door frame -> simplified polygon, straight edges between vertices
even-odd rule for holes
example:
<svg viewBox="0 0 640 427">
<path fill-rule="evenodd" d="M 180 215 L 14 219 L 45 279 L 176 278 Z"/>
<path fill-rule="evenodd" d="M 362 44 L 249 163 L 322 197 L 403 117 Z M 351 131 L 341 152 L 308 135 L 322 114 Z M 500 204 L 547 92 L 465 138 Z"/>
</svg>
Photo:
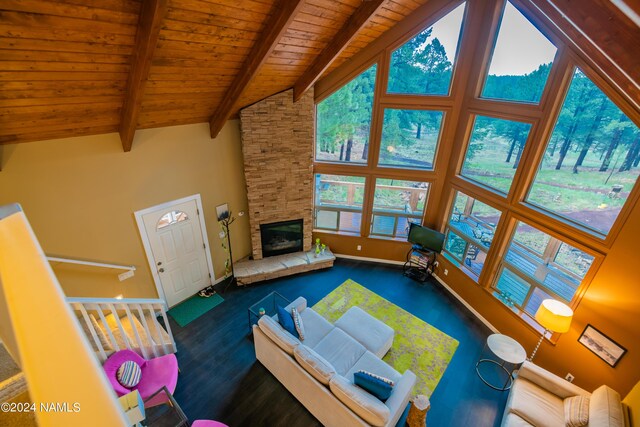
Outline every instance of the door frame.
<svg viewBox="0 0 640 427">
<path fill-rule="evenodd" d="M 211 276 L 211 284 L 214 285 L 219 282 L 215 276 L 209 242 L 204 217 L 204 211 L 202 205 L 200 193 L 182 198 L 166 202 L 134 212 L 134 214 L 149 266 L 159 298 L 161 298 L 169 308 L 159 274 L 157 270 L 151 246 L 144 222 L 143 216 L 156 211 L 166 209 L 174 205 L 192 201 L 195 201 L 197 209 L 200 214 L 197 215 L 199 219 L 203 241 L 206 245 L 205 252 L 209 273 Z"/>
</svg>

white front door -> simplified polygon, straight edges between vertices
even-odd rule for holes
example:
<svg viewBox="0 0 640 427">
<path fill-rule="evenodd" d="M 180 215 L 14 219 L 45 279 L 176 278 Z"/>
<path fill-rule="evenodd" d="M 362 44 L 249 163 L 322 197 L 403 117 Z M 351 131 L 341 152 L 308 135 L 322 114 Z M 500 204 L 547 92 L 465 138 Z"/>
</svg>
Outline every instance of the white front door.
<svg viewBox="0 0 640 427">
<path fill-rule="evenodd" d="M 212 283 L 208 253 L 205 243 L 206 236 L 202 228 L 199 216 L 200 212 L 195 200 L 181 201 L 167 204 L 158 209 L 149 211 L 140 215 L 148 240 L 148 244 L 151 254 L 147 253 L 150 263 L 157 273 L 155 277 L 159 279 L 166 300 L 169 307 L 173 306 L 188 298 Z"/>
</svg>

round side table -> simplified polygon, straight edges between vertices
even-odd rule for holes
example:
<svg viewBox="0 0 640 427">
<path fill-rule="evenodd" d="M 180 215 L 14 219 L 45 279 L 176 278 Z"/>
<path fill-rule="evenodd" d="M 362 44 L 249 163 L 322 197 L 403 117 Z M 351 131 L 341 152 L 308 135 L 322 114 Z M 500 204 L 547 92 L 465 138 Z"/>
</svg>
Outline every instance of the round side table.
<svg viewBox="0 0 640 427">
<path fill-rule="evenodd" d="M 481 358 L 476 364 L 476 372 L 482 381 L 488 386 L 499 391 L 505 391 L 510 389 L 513 383 L 513 374 L 515 367 L 523 363 L 526 359 L 526 351 L 517 341 L 505 335 L 499 334 L 493 334 L 488 337 L 481 354 L 485 354 L 487 347 L 495 358 Z M 498 365 L 507 376 L 505 383 L 501 386 L 493 384 L 483 377 L 479 369 L 481 364 L 489 363 Z"/>
</svg>

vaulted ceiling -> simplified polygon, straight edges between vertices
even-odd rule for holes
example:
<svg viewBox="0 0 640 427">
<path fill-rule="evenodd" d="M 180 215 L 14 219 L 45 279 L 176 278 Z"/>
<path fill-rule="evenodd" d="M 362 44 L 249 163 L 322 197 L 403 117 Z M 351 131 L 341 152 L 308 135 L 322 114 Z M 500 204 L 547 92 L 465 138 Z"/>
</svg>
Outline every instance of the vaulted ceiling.
<svg viewBox="0 0 640 427">
<path fill-rule="evenodd" d="M 241 108 L 273 94 L 293 87 L 297 98 L 317 81 L 430 0 L 1 0 L 0 5 L 0 143 L 13 143 L 120 131 L 124 150 L 130 150 L 136 129 L 206 122 L 210 122 L 212 137 Z M 608 0 L 582 0 L 578 6 L 569 0 L 530 0 L 581 46 L 587 46 L 587 54 L 600 55 L 620 66 L 620 88 L 637 92 L 640 85 L 640 29 L 633 19 L 639 12 L 628 5 L 625 14 Z"/>
</svg>

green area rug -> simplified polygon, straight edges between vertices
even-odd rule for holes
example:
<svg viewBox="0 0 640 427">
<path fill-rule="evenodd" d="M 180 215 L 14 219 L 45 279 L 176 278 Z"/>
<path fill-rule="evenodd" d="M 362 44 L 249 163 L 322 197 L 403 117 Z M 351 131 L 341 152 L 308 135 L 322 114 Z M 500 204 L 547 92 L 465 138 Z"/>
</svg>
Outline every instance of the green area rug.
<svg viewBox="0 0 640 427">
<path fill-rule="evenodd" d="M 401 373 L 409 369 L 417 375 L 417 382 L 414 390 L 415 394 L 431 395 L 444 373 L 458 346 L 458 341 L 449 336 L 371 291 L 351 280 L 347 280 L 341 285 L 313 306 L 314 310 L 333 323 L 352 306 L 357 306 L 394 329 L 395 333 L 393 345 L 383 360 Z"/>
<path fill-rule="evenodd" d="M 183 327 L 204 314 L 224 301 L 220 295 L 217 293 L 208 298 L 202 297 L 196 295 L 175 306 L 168 311 L 168 314 L 182 327 Z"/>
</svg>

